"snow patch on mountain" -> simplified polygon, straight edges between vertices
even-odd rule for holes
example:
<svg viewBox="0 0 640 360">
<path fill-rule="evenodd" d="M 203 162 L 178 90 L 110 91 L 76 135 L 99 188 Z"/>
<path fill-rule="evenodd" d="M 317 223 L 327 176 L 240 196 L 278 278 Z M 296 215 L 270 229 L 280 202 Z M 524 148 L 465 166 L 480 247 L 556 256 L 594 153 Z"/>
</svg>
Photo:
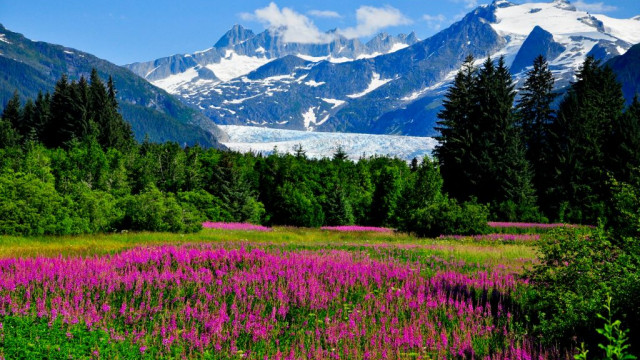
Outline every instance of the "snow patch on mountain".
<svg viewBox="0 0 640 360">
<path fill-rule="evenodd" d="M 593 16 L 600 20 L 604 23 L 605 31 L 616 37 L 632 44 L 636 44 L 640 43 L 640 21 L 637 21 L 637 18 L 627 19 L 618 19 L 609 17 L 605 15 L 598 14 Z"/>
<path fill-rule="evenodd" d="M 304 84 L 308 86 L 315 87 L 321 86 L 327 84 L 324 82 L 317 82 L 314 80 L 310 80 L 304 83 Z"/>
<path fill-rule="evenodd" d="M 11 45 L 12 43 L 8 40 L 4 34 L 0 34 L 0 41 L 2 41 L 3 42 Z"/>
<path fill-rule="evenodd" d="M 262 57 L 255 57 L 240 55 L 231 50 L 228 50 L 225 57 L 221 59 L 219 63 L 213 63 L 206 65 L 206 68 L 212 70 L 219 79 L 226 82 L 230 80 L 247 74 L 272 61 L 274 59 L 269 59 Z"/>
<path fill-rule="evenodd" d="M 367 88 L 363 91 L 359 93 L 347 95 L 346 96 L 350 98 L 358 98 L 363 96 L 373 91 L 391 81 L 395 79 L 381 79 L 381 75 L 377 73 L 373 72 L 371 81 L 370 82 Z"/>
<path fill-rule="evenodd" d="M 327 103 L 332 104 L 332 109 L 334 109 L 346 103 L 346 101 L 342 100 L 334 99 L 322 98 L 323 101 Z"/>
<path fill-rule="evenodd" d="M 272 153 L 276 147 L 278 152 L 295 153 L 294 147 L 301 145 L 308 157 L 313 158 L 331 157 L 340 146 L 345 151 L 350 159 L 357 160 L 363 156 L 384 155 L 401 158 L 406 161 L 411 161 L 414 157 L 419 159 L 430 155 L 437 142 L 434 138 L 390 135 L 378 135 L 351 133 L 335 133 L 286 130 L 247 126 L 225 125 L 219 125 L 229 136 L 229 141 L 222 143 L 233 151 L 262 153 L 266 155 Z"/>
<path fill-rule="evenodd" d="M 194 66 L 183 72 L 178 74 L 172 75 L 160 80 L 154 81 L 151 83 L 154 85 L 165 90 L 170 93 L 177 93 L 179 88 L 190 82 L 199 75 Z"/>
<path fill-rule="evenodd" d="M 314 129 L 310 126 L 312 122 L 313 123 L 316 124 L 316 116 L 314 111 L 314 107 L 310 107 L 307 112 L 306 112 L 302 114 L 304 123 L 304 127 L 308 130 L 306 131 L 311 131 Z"/>
<path fill-rule="evenodd" d="M 397 51 L 401 50 L 408 47 L 410 45 L 403 43 L 394 43 L 388 53 L 393 53 Z"/>
</svg>

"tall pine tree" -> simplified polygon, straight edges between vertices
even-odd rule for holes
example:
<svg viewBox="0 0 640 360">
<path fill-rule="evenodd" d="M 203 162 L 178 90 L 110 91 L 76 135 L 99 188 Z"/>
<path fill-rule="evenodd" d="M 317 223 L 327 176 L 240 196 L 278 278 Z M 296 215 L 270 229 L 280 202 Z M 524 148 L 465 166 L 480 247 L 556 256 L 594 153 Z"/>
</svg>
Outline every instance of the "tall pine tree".
<svg viewBox="0 0 640 360">
<path fill-rule="evenodd" d="M 553 184 L 549 193 L 560 205 L 553 208 L 560 220 L 595 224 L 600 217 L 604 216 L 604 204 L 609 195 L 607 184 L 608 150 L 614 126 L 623 114 L 624 102 L 620 84 L 616 80 L 615 75 L 609 67 L 601 67 L 600 62 L 588 56 L 577 75 L 577 81 L 571 87 L 560 105 L 557 118 L 552 127 L 551 134 L 551 151 L 554 155 L 549 165 L 554 173 Z"/>
<path fill-rule="evenodd" d="M 438 129 L 441 133 L 435 153 L 441 163 L 445 189 L 452 196 L 463 201 L 476 196 L 481 202 L 492 204 L 495 209 L 500 209 L 504 203 L 511 202 L 510 208 L 517 207 L 520 214 L 528 211 L 534 207 L 535 198 L 531 180 L 532 175 L 524 154 L 524 149 L 517 133 L 513 103 L 515 96 L 513 81 L 503 59 L 499 59 L 497 66 L 492 59 L 488 58 L 477 72 L 473 67 L 473 58 L 468 58 L 463 68 L 458 74 L 444 102 L 444 110 L 438 115 L 441 119 Z M 510 219 L 517 214 L 508 214 Z"/>
<path fill-rule="evenodd" d="M 533 173 L 533 183 L 543 208 L 548 209 L 548 204 L 554 200 L 547 198 L 547 190 L 550 186 L 552 175 L 548 166 L 550 154 L 548 153 L 549 147 L 549 129 L 555 118 L 555 112 L 552 106 L 557 94 L 553 92 L 554 78 L 544 57 L 540 55 L 534 60 L 533 67 L 527 74 L 527 78 L 520 92 L 521 96 L 517 105 L 518 124 L 520 128 L 523 143 L 526 149 L 526 157 L 531 165 Z"/>
<path fill-rule="evenodd" d="M 610 140 L 608 162 L 612 175 L 619 181 L 627 183 L 631 183 L 637 179 L 632 178 L 637 175 L 640 168 L 640 101 L 636 94 L 632 103 L 619 120 L 613 124 L 612 135 Z"/>
<path fill-rule="evenodd" d="M 471 118 L 472 110 L 474 106 L 473 99 L 473 93 L 475 86 L 477 70 L 474 65 L 474 58 L 470 55 L 465 60 L 460 71 L 456 75 L 453 85 L 449 89 L 443 104 L 443 110 L 438 114 L 439 120 L 435 129 L 441 133 L 437 138 L 438 144 L 433 151 L 440 165 L 440 169 L 444 182 L 444 190 L 453 197 L 459 199 L 467 199 L 473 194 L 471 184 L 470 174 L 467 167 L 471 155 L 472 133 L 471 129 L 474 124 Z"/>
</svg>

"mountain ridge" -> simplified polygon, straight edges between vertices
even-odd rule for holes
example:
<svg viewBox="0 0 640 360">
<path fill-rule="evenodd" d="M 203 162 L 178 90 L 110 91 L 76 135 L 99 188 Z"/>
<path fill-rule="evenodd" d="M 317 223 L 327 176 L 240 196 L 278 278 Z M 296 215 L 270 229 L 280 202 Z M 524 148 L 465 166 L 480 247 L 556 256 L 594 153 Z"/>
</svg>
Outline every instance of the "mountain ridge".
<svg viewBox="0 0 640 360">
<path fill-rule="evenodd" d="M 488 56 L 504 56 L 512 71 L 517 84 L 522 84 L 533 58 L 540 53 L 547 55 L 559 89 L 574 81 L 575 72 L 588 54 L 605 61 L 625 52 L 636 42 L 640 42 L 640 22 L 632 19 L 621 20 L 577 10 L 568 0 L 557 0 L 550 2 L 515 4 L 505 0 L 496 0 L 490 4 L 477 7 L 452 25 L 429 38 L 401 47 L 397 45 L 404 38 L 417 39 L 414 34 L 394 37 L 380 33 L 367 43 L 384 44 L 385 53 L 369 52 L 367 56 L 338 58 L 340 52 L 361 51 L 361 43 L 355 42 L 341 50 L 339 40 L 320 46 L 284 44 L 269 30 L 256 34 L 237 24 L 217 42 L 221 47 L 182 56 L 178 62 L 164 57 L 135 70 L 140 74 L 144 73 L 152 83 L 180 96 L 183 101 L 197 107 L 209 118 L 217 124 L 262 126 L 284 129 L 318 131 L 331 131 L 429 136 L 436 135 L 434 128 L 441 101 L 448 85 L 466 56 L 472 54 L 480 64 Z M 159 80 L 159 74 L 170 68 L 170 63 L 177 71 Z M 202 76 L 203 69 L 211 70 L 216 79 Z M 207 65 L 204 61 L 219 61 Z"/>
<path fill-rule="evenodd" d="M 62 74 L 67 74 L 71 80 L 76 80 L 83 76 L 88 79 L 92 68 L 96 68 L 101 78 L 106 80 L 109 76 L 113 77 L 118 92 L 117 96 L 123 117 L 131 124 L 137 139 L 141 141 L 148 135 L 150 140 L 158 142 L 175 141 L 183 145 L 192 145 L 199 144 L 204 146 L 223 147 L 217 139 L 227 136 L 212 122 L 197 111 L 184 104 L 163 90 L 153 86 L 128 70 L 85 52 L 65 46 L 30 40 L 21 34 L 10 31 L 0 24 L 0 67 L 4 76 L 0 77 L 0 104 L 4 105 L 16 90 L 22 99 L 35 98 L 39 91 L 52 92 L 56 82 Z"/>
</svg>

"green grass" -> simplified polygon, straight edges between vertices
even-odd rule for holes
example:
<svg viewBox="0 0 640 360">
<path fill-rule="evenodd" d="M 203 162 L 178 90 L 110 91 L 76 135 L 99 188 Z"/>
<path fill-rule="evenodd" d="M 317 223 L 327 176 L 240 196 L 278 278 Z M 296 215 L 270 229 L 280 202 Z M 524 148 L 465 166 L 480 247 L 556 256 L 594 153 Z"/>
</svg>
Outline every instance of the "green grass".
<svg viewBox="0 0 640 360">
<path fill-rule="evenodd" d="M 349 232 L 328 231 L 315 229 L 279 227 L 269 232 L 205 229 L 195 234 L 151 233 L 147 232 L 68 236 L 50 236 L 30 237 L 0 236 L 0 258 L 29 257 L 44 256 L 48 257 L 63 256 L 91 256 L 115 253 L 139 246 L 153 246 L 169 244 L 210 243 L 231 243 L 266 244 L 291 249 L 308 248 L 312 249 L 341 248 L 347 250 L 370 250 L 370 245 L 389 246 L 401 248 L 410 247 L 412 251 L 406 251 L 411 260 L 429 256 L 438 257 L 445 260 L 462 260 L 468 263 L 481 264 L 488 266 L 503 266 L 518 273 L 524 267 L 533 262 L 537 254 L 535 246 L 527 244 L 510 244 L 469 242 L 461 240 L 423 239 L 399 233 Z"/>
</svg>

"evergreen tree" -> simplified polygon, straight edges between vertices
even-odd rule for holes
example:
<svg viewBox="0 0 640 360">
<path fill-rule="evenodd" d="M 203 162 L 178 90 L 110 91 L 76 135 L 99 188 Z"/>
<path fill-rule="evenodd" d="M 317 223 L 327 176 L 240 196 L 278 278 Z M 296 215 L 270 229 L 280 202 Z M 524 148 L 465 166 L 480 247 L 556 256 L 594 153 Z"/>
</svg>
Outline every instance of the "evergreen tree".
<svg viewBox="0 0 640 360">
<path fill-rule="evenodd" d="M 22 126 L 21 121 L 21 104 L 19 96 L 17 91 L 14 91 L 12 98 L 8 101 L 2 112 L 1 116 L 4 121 L 7 121 L 11 124 L 12 128 L 19 132 Z"/>
<path fill-rule="evenodd" d="M 76 125 L 75 138 L 82 139 L 90 135 L 96 135 L 95 130 L 91 123 L 93 121 L 89 110 L 90 106 L 90 94 L 89 85 L 84 77 L 82 76 L 76 85 L 75 98 L 74 100 L 75 104 L 75 127 Z"/>
<path fill-rule="evenodd" d="M 20 137 L 17 131 L 13 127 L 10 121 L 6 121 L 2 118 L 0 118 L 0 149 L 10 147 L 17 146 L 20 141 Z"/>
<path fill-rule="evenodd" d="M 553 92 L 554 82 L 553 75 L 549 69 L 546 59 L 541 55 L 534 60 L 533 67 L 527 74 L 527 78 L 520 92 L 521 96 L 517 106 L 518 123 L 522 136 L 522 140 L 526 149 L 526 157 L 532 167 L 534 187 L 541 198 L 541 203 L 546 204 L 550 201 L 543 197 L 549 185 L 551 174 L 548 170 L 548 162 L 549 128 L 555 118 L 555 112 L 551 106 L 558 94 Z"/>
<path fill-rule="evenodd" d="M 33 137 L 38 141 L 42 141 L 44 132 L 48 127 L 48 123 L 50 119 L 50 93 L 43 94 L 39 92 L 35 102 L 35 108 L 33 124 L 31 133 L 34 133 Z"/>
<path fill-rule="evenodd" d="M 50 111 L 50 119 L 46 130 L 42 139 L 46 146 L 51 147 L 59 147 L 64 146 L 75 137 L 75 130 L 74 125 L 75 123 L 73 107 L 77 104 L 74 104 L 74 99 L 77 99 L 77 94 L 74 94 L 74 86 L 68 83 L 67 75 L 63 74 L 56 84 L 54 92 L 51 98 Z"/>
<path fill-rule="evenodd" d="M 438 138 L 440 142 L 434 152 L 440 163 L 445 189 L 450 195 L 462 202 L 477 197 L 482 203 L 491 203 L 497 209 L 505 202 L 513 202 L 523 212 L 533 207 L 535 200 L 531 179 L 532 175 L 524 154 L 524 148 L 518 137 L 513 106 L 515 95 L 513 81 L 502 57 L 498 61 L 497 67 L 489 57 L 477 72 L 473 67 L 473 59 L 469 57 L 458 74 L 444 102 L 444 109 L 438 116 L 443 120 L 438 123 L 441 134 Z"/>
<path fill-rule="evenodd" d="M 481 109 L 485 109 L 481 114 L 490 120 L 483 124 L 486 128 L 486 133 L 482 133 L 482 138 L 489 140 L 488 149 L 481 149 L 489 154 L 487 164 L 480 164 L 484 169 L 488 169 L 489 173 L 485 177 L 486 181 L 482 185 L 478 198 L 482 198 L 482 193 L 493 193 L 491 198 L 485 200 L 499 207 L 506 202 L 513 202 L 517 210 L 509 216 L 504 213 L 496 212 L 503 220 L 533 220 L 532 217 L 536 217 L 534 189 L 532 182 L 532 172 L 525 156 L 525 149 L 520 139 L 513 107 L 515 95 L 513 80 L 509 71 L 501 57 L 495 70 L 495 80 L 489 81 L 491 88 L 483 89 L 479 88 L 477 94 L 493 94 L 493 96 L 483 97 L 478 102 Z M 483 84 L 480 73 L 478 84 Z"/>
<path fill-rule="evenodd" d="M 443 104 L 443 110 L 438 114 L 439 120 L 435 129 L 441 133 L 436 138 L 439 142 L 434 149 L 434 153 L 440 165 L 440 169 L 444 182 L 444 190 L 457 199 L 466 199 L 472 195 L 470 174 L 467 166 L 470 161 L 472 140 L 471 130 L 474 125 L 471 116 L 474 105 L 473 100 L 473 93 L 476 81 L 476 70 L 473 56 L 468 56 L 465 60 L 460 71 L 456 75 L 453 85 L 448 91 Z"/>
<path fill-rule="evenodd" d="M 621 182 L 630 183 L 634 181 L 633 176 L 638 172 L 633 170 L 640 169 L 640 101 L 636 94 L 632 103 L 626 111 L 623 116 L 619 117 L 619 120 L 613 124 L 612 135 L 609 146 L 610 154 L 608 157 L 610 169 L 615 179 Z"/>
<path fill-rule="evenodd" d="M 573 84 L 560 105 L 557 118 L 552 127 L 551 153 L 554 154 L 550 164 L 554 176 L 550 193 L 557 205 L 552 208 L 560 220 L 587 223 L 596 223 L 599 217 L 604 216 L 604 204 L 609 192 L 606 185 L 608 162 L 607 154 L 614 126 L 623 114 L 624 102 L 620 84 L 616 80 L 615 75 L 609 67 L 602 68 L 599 62 L 592 57 L 587 57 L 577 75 L 577 81 Z"/>
<path fill-rule="evenodd" d="M 326 214 L 325 219 L 325 223 L 332 226 L 347 225 L 353 224 L 355 220 L 354 221 L 353 209 L 342 186 L 336 185 L 332 191 L 329 191 L 327 195 L 327 204 L 325 212 Z"/>
<path fill-rule="evenodd" d="M 134 141 L 134 137 L 130 124 L 124 120 L 118 110 L 119 107 L 116 96 L 117 92 L 112 78 L 110 75 L 107 85 L 107 96 L 105 106 L 105 117 L 101 131 L 101 142 L 104 147 L 113 147 L 121 150 L 125 150 L 129 149 Z"/>
<path fill-rule="evenodd" d="M 21 112 L 21 125 L 20 134 L 24 140 L 33 141 L 37 141 L 37 134 L 35 128 L 35 119 L 36 113 L 35 105 L 32 99 L 28 99 L 25 104 Z"/>
</svg>

